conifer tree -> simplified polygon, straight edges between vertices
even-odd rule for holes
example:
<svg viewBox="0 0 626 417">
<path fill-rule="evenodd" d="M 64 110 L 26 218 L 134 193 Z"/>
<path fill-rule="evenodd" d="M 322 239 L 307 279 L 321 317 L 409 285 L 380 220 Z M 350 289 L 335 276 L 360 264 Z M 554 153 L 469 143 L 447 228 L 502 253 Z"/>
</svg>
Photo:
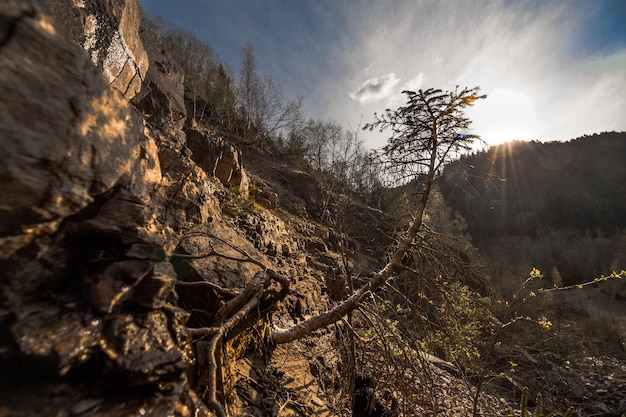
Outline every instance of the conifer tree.
<svg viewBox="0 0 626 417">
<path fill-rule="evenodd" d="M 470 149 L 471 144 L 480 137 L 467 133 L 471 122 L 463 111 L 477 100 L 487 97 L 479 94 L 479 87 L 469 89 L 446 91 L 435 89 L 403 92 L 407 95 L 407 104 L 395 110 L 388 109 L 381 115 L 376 114 L 374 122 L 363 127 L 371 130 L 378 129 L 382 132 L 387 129 L 391 129 L 391 136 L 383 150 L 389 170 L 389 174 L 402 181 L 419 180 L 422 184 L 420 198 L 413 216 L 413 220 L 403 237 L 394 249 L 389 261 L 381 270 L 374 274 L 368 282 L 331 310 L 306 320 L 289 329 L 273 331 L 272 338 L 275 343 L 285 343 L 295 340 L 338 321 L 359 306 L 368 294 L 385 284 L 398 270 L 404 257 L 412 247 L 415 239 L 423 224 L 425 209 L 434 183 L 438 177 L 444 164 L 459 154 Z"/>
</svg>

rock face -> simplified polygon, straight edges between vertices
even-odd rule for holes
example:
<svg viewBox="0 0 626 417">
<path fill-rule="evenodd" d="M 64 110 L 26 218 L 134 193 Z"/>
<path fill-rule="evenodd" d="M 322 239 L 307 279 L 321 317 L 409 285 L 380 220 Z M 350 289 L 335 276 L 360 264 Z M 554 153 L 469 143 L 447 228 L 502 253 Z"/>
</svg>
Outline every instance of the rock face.
<svg viewBox="0 0 626 417">
<path fill-rule="evenodd" d="M 247 196 L 249 182 L 241 163 L 241 152 L 232 145 L 220 138 L 212 136 L 194 129 L 187 129 L 187 145 L 192 153 L 192 159 L 209 175 L 215 176 L 225 185 L 231 187 L 236 187 L 242 195 Z"/>
<path fill-rule="evenodd" d="M 346 405 L 336 401 L 348 398 L 351 381 L 358 390 L 353 415 L 393 415 L 396 406 L 382 403 L 371 382 L 348 375 L 346 332 L 339 325 L 320 331 L 311 339 L 275 347 L 267 343 L 271 326 L 284 329 L 328 309 L 330 299 L 343 299 L 348 293 L 344 271 L 350 268 L 366 280 L 375 267 L 375 258 L 384 258 L 392 237 L 377 238 L 378 213 L 368 208 L 347 212 L 349 231 L 383 250 L 360 260 L 344 256 L 357 247 L 332 230 L 332 204 L 316 177 L 261 155 L 255 162 L 265 167 L 263 179 L 253 176 L 251 198 L 241 151 L 203 126 L 190 127 L 186 120 L 183 77 L 152 37 L 140 31 L 137 0 L 1 0 L 0 9 L 0 277 L 0 416 L 211 416 L 209 385 L 217 385 L 215 396 L 231 415 L 346 416 Z M 577 401 L 588 402 L 589 416 L 625 409 L 624 367 L 619 363 L 597 372 L 599 362 L 587 365 L 584 380 L 565 385 Z M 465 382 L 435 365 L 425 374 L 429 381 L 439 381 L 438 390 L 465 389 Z M 243 320 L 228 328 L 211 363 L 210 332 L 242 313 Z M 574 381 L 580 374 L 567 365 L 554 375 L 556 381 Z M 251 287 L 259 303 L 245 312 L 241 298 Z M 269 276 L 273 269 L 280 271 L 284 280 L 252 282 L 256 276 Z M 451 412 L 469 407 L 456 401 L 456 393 L 445 406 Z"/>
<path fill-rule="evenodd" d="M 149 66 L 148 57 L 139 35 L 140 18 L 138 5 L 135 1 L 117 0 L 85 0 L 70 2 L 63 0 L 52 0 L 51 4 L 59 20 L 65 23 L 64 27 L 68 32 L 89 54 L 94 65 L 98 67 L 112 86 L 121 92 L 127 99 L 131 99 L 140 91 Z"/>
<path fill-rule="evenodd" d="M 0 151 L 3 156 L 3 163 L 0 169 L 0 195 L 11 197 L 4 199 L 0 208 L 2 245 L 2 253 L 5 257 L 21 247 L 39 233 L 54 230 L 61 219 L 78 211 L 93 201 L 94 196 L 117 185 L 136 188 L 159 180 L 157 161 L 150 158 L 141 120 L 121 94 L 111 89 L 80 48 L 67 41 L 49 13 L 44 12 L 38 3 L 10 2 L 2 5 L 2 17 L 12 30 L 2 35 L 3 40 L 0 47 L 0 93 L 3 98 L 0 104 L 0 126 L 1 132 Z M 133 177 L 131 173 L 142 171 L 141 177 Z"/>
<path fill-rule="evenodd" d="M 185 326 L 190 314 L 179 308 L 175 287 L 179 277 L 170 258 L 185 231 L 221 217 L 218 196 L 227 190 L 188 157 L 192 154 L 184 145 L 181 77 L 174 72 L 150 78 L 153 88 L 159 81 L 167 93 L 151 97 L 155 108 L 170 109 L 143 116 L 128 102 L 142 90 L 149 62 L 140 40 L 136 1 L 89 2 L 12 0 L 0 3 L 0 151 L 3 159 L 0 172 L 0 268 L 3 282 L 0 288 L 0 366 L 5 371 L 0 379 L 0 414 L 20 416 L 35 415 L 210 415 L 190 386 L 187 374 L 195 360 Z M 168 77 L 175 81 L 168 87 L 163 80 Z"/>
<path fill-rule="evenodd" d="M 223 403 L 231 415 L 340 415 L 329 396 L 345 397 L 342 355 L 336 346 L 344 345 L 341 332 L 326 329 L 313 340 L 276 348 L 266 344 L 270 325 L 285 328 L 327 309 L 330 297 L 341 298 L 338 288 L 345 288 L 341 257 L 334 250 L 330 231 L 313 220 L 326 217 L 327 204 L 320 184 L 313 176 L 289 167 L 282 171 L 264 168 L 276 177 L 257 180 L 256 193 L 248 197 L 249 180 L 243 166 L 241 151 L 203 126 L 190 127 L 185 118 L 183 77 L 149 34 L 141 34 L 136 0 L 2 0 L 0 8 L 0 306 L 0 416 L 211 416 L 206 404 Z M 234 323 L 222 338 L 219 350 L 209 351 L 211 330 L 227 322 Z M 282 280 L 249 282 L 279 269 Z M 324 281 L 324 267 L 333 264 L 334 282 Z M 255 298 L 237 299 L 251 288 Z M 245 309 L 256 298 L 256 306 Z M 211 396 L 210 385 L 218 387 Z"/>
<path fill-rule="evenodd" d="M 285 221 L 250 204 L 248 213 L 227 214 L 229 201 L 248 201 L 248 177 L 243 167 L 241 150 L 204 130 L 186 127 L 183 77 L 151 36 L 141 32 L 136 0 L 5 0 L 0 5 L 0 224 L 0 415 L 115 416 L 209 416 L 213 413 L 206 407 L 206 341 L 191 338 L 188 327 L 206 327 L 225 304 L 259 272 L 259 265 L 239 260 L 247 255 L 268 263 L 275 259 L 294 281 L 306 270 L 306 259 Z M 224 351 L 231 353 L 220 367 L 219 383 L 227 401 L 260 414 L 254 404 L 243 405 L 237 394 L 241 389 L 232 370 L 256 342 L 252 333 L 236 329 L 224 343 Z M 325 307 L 320 301 L 321 283 L 301 281 L 294 284 L 308 296 L 287 301 L 299 318 Z M 312 415 L 333 415 L 321 403 L 322 392 L 310 408 Z M 313 380 L 305 355 L 296 359 L 307 382 Z M 295 386 L 281 389 L 282 396 L 298 388 L 304 401 L 307 388 Z M 283 311 L 282 319 L 291 324 L 290 311 Z M 203 259 L 203 255 L 212 251 L 223 255 Z M 276 399 L 271 409 L 282 406 Z M 254 376 L 262 382 L 263 371 Z"/>
<path fill-rule="evenodd" d="M 11 415 L 134 415 L 209 414 L 207 409 L 189 388 L 185 372 L 189 347 L 183 328 L 189 314 L 175 307 L 175 271 L 167 259 L 168 241 L 175 233 L 171 227 L 184 224 L 184 219 L 166 224 L 162 221 L 165 204 L 153 206 L 146 203 L 151 196 L 156 201 L 190 201 L 184 189 L 174 194 L 168 184 L 170 173 L 162 169 L 156 139 L 146 134 L 141 117 L 118 90 L 112 88 L 81 48 L 67 38 L 42 1 L 2 2 L 0 16 L 3 23 L 0 46 L 0 130 L 3 161 L 0 173 L 2 202 L 0 235 L 2 279 L 0 321 L 0 361 L 7 372 L 2 375 L 2 412 Z M 191 180 L 207 181 L 199 170 L 188 175 Z M 128 17 L 129 7 L 122 7 L 122 21 Z M 192 206 L 208 206 L 195 200 Z M 174 206 L 169 213 L 179 213 Z"/>
<path fill-rule="evenodd" d="M 149 67 L 142 84 L 141 90 L 131 101 L 145 116 L 149 122 L 167 132 L 171 137 L 175 137 L 179 146 L 184 146 L 185 138 L 182 131 L 186 118 L 186 112 L 184 104 L 184 76 L 168 58 L 165 52 L 151 33 L 141 30 L 139 34 L 145 49 L 148 54 Z"/>
</svg>

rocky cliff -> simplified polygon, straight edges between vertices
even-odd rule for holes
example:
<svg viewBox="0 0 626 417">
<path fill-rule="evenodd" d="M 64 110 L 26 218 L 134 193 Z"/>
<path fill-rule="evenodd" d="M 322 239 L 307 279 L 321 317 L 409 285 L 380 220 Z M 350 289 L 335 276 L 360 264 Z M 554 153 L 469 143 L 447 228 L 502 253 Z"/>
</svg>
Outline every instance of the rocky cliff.
<svg viewBox="0 0 626 417">
<path fill-rule="evenodd" d="M 405 358 L 387 356 L 386 346 L 361 354 L 365 370 L 390 376 L 385 400 L 374 397 L 375 376 L 355 375 L 355 346 L 376 345 L 364 338 L 349 346 L 355 330 L 346 321 L 287 345 L 272 344 L 271 329 L 287 328 L 323 311 L 347 295 L 346 269 L 363 282 L 380 267 L 393 234 L 387 215 L 367 207 L 342 205 L 342 196 L 329 197 L 317 179 L 256 148 L 241 149 L 215 133 L 211 126 L 191 123 L 186 115 L 184 77 L 152 35 L 142 29 L 136 0 L 2 0 L 0 8 L 0 332 L 0 416 L 298 416 L 383 416 L 405 388 L 410 407 L 432 413 L 465 414 L 472 408 L 473 390 L 451 364 L 416 349 Z M 623 392 L 622 382 L 601 385 L 596 396 L 587 396 L 587 381 L 576 388 L 576 396 L 599 403 L 600 389 L 623 401 L 615 392 Z M 332 229 L 334 203 L 351 222 L 340 225 L 356 238 L 349 240 Z M 484 403 L 492 410 L 504 410 L 507 401 L 485 393 Z M 571 380 L 581 372 L 562 366 Z M 595 365 L 588 379 L 601 379 Z M 551 376 L 563 382 L 557 366 Z M 418 402 L 415 392 L 422 393 L 426 402 Z M 508 379 L 517 392 L 519 382 Z"/>
<path fill-rule="evenodd" d="M 263 336 L 269 325 L 267 309 L 276 306 L 268 293 L 285 300 L 274 317 L 283 325 L 324 308 L 323 282 L 300 279 L 309 274 L 303 248 L 309 240 L 319 239 L 309 225 L 284 220 L 264 208 L 246 209 L 249 182 L 240 150 L 223 139 L 186 123 L 183 77 L 149 33 L 141 31 L 136 0 L 8 0 L 0 4 L 0 197 L 0 267 L 2 278 L 0 318 L 1 415 L 190 416 L 212 415 L 211 396 L 235 415 L 268 415 L 284 399 L 293 398 L 286 411 L 298 413 L 305 409 L 317 415 L 329 415 L 328 404 L 308 365 L 312 352 L 297 343 L 289 350 L 278 348 L 272 356 Z M 248 325 L 225 327 L 216 363 L 206 349 L 211 335 L 189 330 L 235 321 L 230 304 L 258 278 L 268 290 L 256 309 L 243 317 Z M 255 188 L 259 199 L 276 208 L 278 196 L 267 184 Z M 279 281 L 268 279 L 266 270 L 281 269 Z M 268 394 L 269 384 L 274 384 L 274 399 Z M 297 292 L 286 295 L 288 284 Z M 211 378 L 206 368 L 217 367 Z"/>
</svg>

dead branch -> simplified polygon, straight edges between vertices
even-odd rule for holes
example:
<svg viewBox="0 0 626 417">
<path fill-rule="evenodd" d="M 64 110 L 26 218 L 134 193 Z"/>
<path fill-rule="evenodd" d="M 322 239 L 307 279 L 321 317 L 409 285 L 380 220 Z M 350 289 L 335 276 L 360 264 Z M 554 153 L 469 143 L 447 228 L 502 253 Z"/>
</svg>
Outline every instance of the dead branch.
<svg viewBox="0 0 626 417">
<path fill-rule="evenodd" d="M 262 289 L 259 289 L 251 298 L 237 313 L 227 320 L 226 320 L 222 326 L 227 334 L 228 330 L 229 331 L 238 323 L 254 308 L 258 305 L 263 291 Z"/>
<path fill-rule="evenodd" d="M 207 233 L 196 233 L 185 237 L 204 236 L 220 241 L 230 248 L 241 254 L 241 257 L 233 256 L 217 251 L 213 246 L 209 245 L 210 251 L 198 255 L 173 253 L 172 256 L 188 259 L 200 259 L 215 256 L 234 261 L 251 263 L 263 269 L 255 275 L 241 292 L 237 292 L 225 289 L 207 281 L 189 282 L 178 282 L 177 285 L 190 286 L 207 286 L 221 293 L 229 295 L 233 297 L 218 310 L 213 319 L 214 327 L 192 328 L 187 330 L 192 337 L 211 337 L 205 351 L 208 364 L 207 368 L 206 397 L 207 405 L 220 417 L 228 416 L 224 407 L 217 398 L 218 349 L 223 340 L 234 327 L 239 323 L 255 308 L 259 308 L 262 298 L 266 304 L 272 305 L 285 298 L 289 290 L 290 280 L 274 270 L 269 268 L 261 261 L 253 257 L 246 251 L 222 239 Z M 277 282 L 281 288 L 265 291 L 272 281 Z"/>
<path fill-rule="evenodd" d="M 218 239 L 232 249 L 240 253 L 242 257 L 233 256 L 218 252 L 211 245 L 209 251 L 199 255 L 181 254 L 175 253 L 171 255 L 189 259 L 199 259 L 214 256 L 239 262 L 248 262 L 256 265 L 264 270 L 255 275 L 241 292 L 235 292 L 231 290 L 227 290 L 206 281 L 194 282 L 180 282 L 179 285 L 192 286 L 208 286 L 222 293 L 232 295 L 231 299 L 218 310 L 213 319 L 214 327 L 210 327 L 187 329 L 192 337 L 211 337 L 206 349 L 207 367 L 206 400 L 209 407 L 214 410 L 218 417 L 226 417 L 227 414 L 224 407 L 217 398 L 217 377 L 219 368 L 217 355 L 219 346 L 230 331 L 248 315 L 252 310 L 260 305 L 262 297 L 271 305 L 285 298 L 289 290 L 290 279 L 269 268 L 260 261 L 254 258 L 244 250 L 224 240 L 209 234 L 203 234 L 214 239 Z M 279 290 L 264 291 L 275 280 L 280 286 Z"/>
<path fill-rule="evenodd" d="M 194 337 L 198 337 L 213 336 L 219 333 L 221 328 L 217 327 L 202 327 L 200 328 L 187 328 L 187 332 L 190 336 Z"/>
<path fill-rule="evenodd" d="M 265 283 L 269 278 L 267 274 L 261 272 L 256 274 L 243 291 L 222 306 L 217 312 L 214 317 L 214 323 L 221 323 L 234 312 L 240 309 L 251 297 L 253 295 L 264 287 Z"/>
<path fill-rule="evenodd" d="M 238 296 L 241 292 L 232 289 L 224 288 L 214 283 L 207 281 L 177 281 L 176 284 L 177 286 L 194 287 L 208 287 L 216 291 L 221 294 L 223 294 L 231 298 Z"/>
<path fill-rule="evenodd" d="M 217 373 L 218 367 L 216 355 L 217 349 L 222 339 L 224 332 L 221 326 L 219 330 L 212 338 L 207 348 L 209 360 L 208 371 L 209 373 L 207 385 L 207 405 L 212 408 L 219 417 L 227 417 L 225 409 L 217 399 Z"/>
<path fill-rule="evenodd" d="M 217 398 L 217 374 L 219 368 L 217 358 L 217 352 L 221 342 L 231 329 L 247 316 L 259 303 L 263 292 L 264 281 L 268 279 L 266 273 L 260 272 L 255 275 L 244 291 L 220 309 L 217 313 L 224 318 L 230 313 L 235 312 L 231 317 L 226 320 L 218 327 L 209 327 L 188 329 L 189 334 L 193 336 L 212 336 L 206 350 L 206 356 L 208 359 L 208 370 L 206 394 L 207 405 L 212 408 L 219 417 L 227 417 L 226 411 Z"/>
</svg>

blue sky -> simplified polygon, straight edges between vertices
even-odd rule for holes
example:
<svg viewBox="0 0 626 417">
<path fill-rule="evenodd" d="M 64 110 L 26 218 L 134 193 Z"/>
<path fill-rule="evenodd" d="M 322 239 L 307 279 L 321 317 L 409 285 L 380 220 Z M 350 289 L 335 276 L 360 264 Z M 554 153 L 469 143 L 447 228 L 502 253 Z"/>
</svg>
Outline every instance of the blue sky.
<svg viewBox="0 0 626 417">
<path fill-rule="evenodd" d="M 160 15 L 170 22 L 193 31 L 213 47 L 221 59 L 237 74 L 243 46 L 248 42 L 254 43 L 259 70 L 282 86 L 289 97 L 303 96 L 305 111 L 313 118 L 332 119 L 352 129 L 371 120 L 374 112 L 403 104 L 402 90 L 434 87 L 452 89 L 456 86 L 480 86 L 489 97 L 472 108 L 469 116 L 474 120 L 473 131 L 491 143 L 515 139 L 564 140 L 595 132 L 626 129 L 626 0 L 282 0 L 139 0 L 147 9 Z M 383 146 L 385 138 L 362 131 L 360 136 L 372 147 Z"/>
</svg>

